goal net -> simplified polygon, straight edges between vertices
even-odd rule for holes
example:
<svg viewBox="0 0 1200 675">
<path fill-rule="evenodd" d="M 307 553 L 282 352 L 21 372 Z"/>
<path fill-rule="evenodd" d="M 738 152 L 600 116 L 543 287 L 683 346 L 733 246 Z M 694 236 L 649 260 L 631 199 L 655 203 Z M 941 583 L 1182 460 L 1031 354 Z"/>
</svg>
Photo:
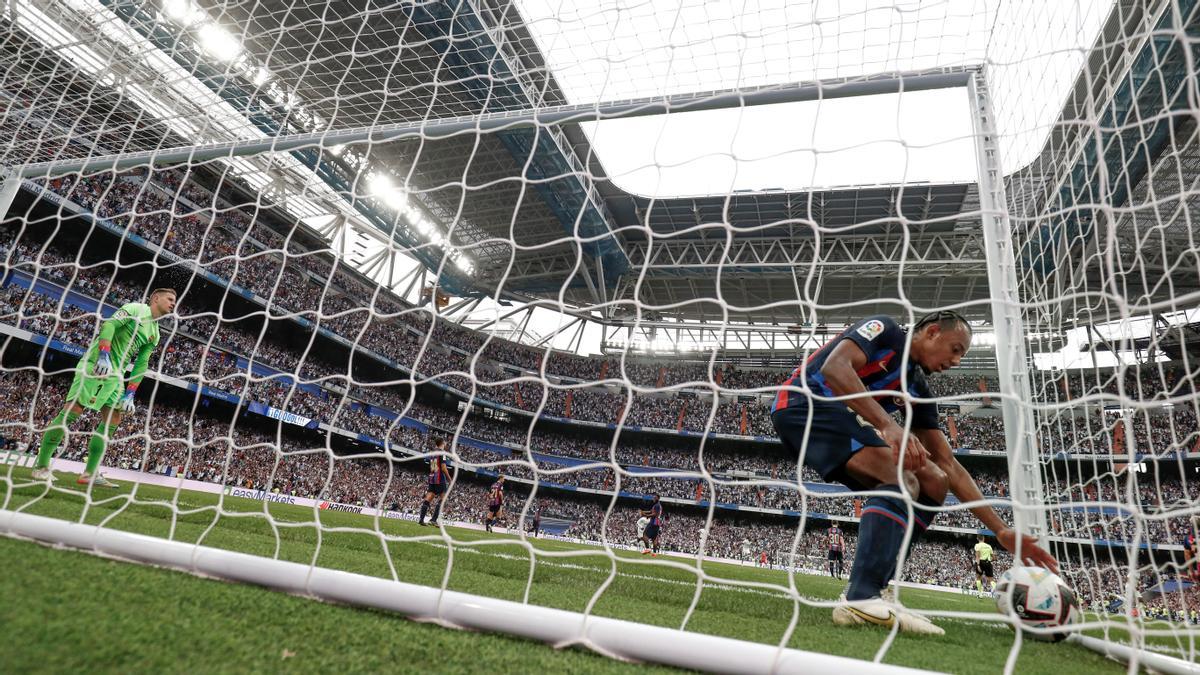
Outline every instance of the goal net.
<svg viewBox="0 0 1200 675">
<path fill-rule="evenodd" d="M 1063 575 L 1077 591 L 1083 604 L 1110 624 L 1109 639 L 1143 644 L 1193 661 L 1197 603 L 1195 494 L 1200 436 L 1196 422 L 1197 271 L 1192 250 L 1191 212 L 1196 176 L 1190 163 L 1198 141 L 1191 112 L 1194 84 L 1187 41 L 1174 39 L 1196 30 L 1195 6 L 1182 3 L 1116 12 L 1109 22 L 1118 33 L 1086 63 L 1093 79 L 1078 85 L 1065 101 L 1062 118 L 1037 158 L 1006 180 L 1014 240 L 1019 296 L 1030 353 L 1031 424 L 1039 459 L 1020 470 L 1041 475 L 1047 510 L 1039 526 L 1060 545 Z"/>
<path fill-rule="evenodd" d="M 1199 605 L 1194 483 L 1200 471 L 1194 357 L 1200 329 L 1191 208 L 1200 143 L 1195 122 L 1194 0 L 1142 3 L 786 3 L 583 4 L 487 0 L 249 3 L 182 0 L 9 0 L 0 10 L 0 273 L 0 531 L 472 629 L 502 631 L 612 656 L 710 670 L 954 668 L 968 661 L 1011 672 L 1035 656 L 1051 670 L 1105 662 L 1074 644 L 1044 652 L 997 610 L 974 558 L 979 534 L 995 547 L 995 577 L 1014 561 L 960 498 L 948 498 L 929 531 L 903 550 L 888 603 L 925 612 L 951 634 L 931 661 L 893 630 L 850 630 L 832 646 L 829 617 L 852 571 L 866 495 L 822 476 L 779 442 L 770 416 L 775 395 L 817 396 L 792 370 L 860 319 L 885 313 L 907 328 L 929 312 L 951 308 L 970 320 L 976 343 L 953 372 L 928 376 L 948 445 L 1002 519 L 1050 548 L 1087 612 L 1081 627 L 1116 655 L 1167 670 L 1194 658 Z M 90 386 L 101 360 L 113 363 L 112 387 Z M 138 311 L 146 332 L 121 337 Z M 899 393 L 902 410 L 932 401 Z"/>
</svg>

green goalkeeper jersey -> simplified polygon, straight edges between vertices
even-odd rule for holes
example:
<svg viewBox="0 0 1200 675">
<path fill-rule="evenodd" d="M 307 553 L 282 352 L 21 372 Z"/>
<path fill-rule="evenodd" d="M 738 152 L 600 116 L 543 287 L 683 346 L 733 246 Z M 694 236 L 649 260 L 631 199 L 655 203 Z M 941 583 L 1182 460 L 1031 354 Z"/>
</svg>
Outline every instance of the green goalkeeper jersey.
<svg viewBox="0 0 1200 675">
<path fill-rule="evenodd" d="M 148 305 L 143 303 L 128 303 L 120 308 L 108 319 L 103 323 L 98 337 L 92 342 L 84 356 L 84 360 L 88 365 L 88 373 L 92 371 L 99 352 L 99 343 L 103 340 L 109 340 L 111 344 L 110 356 L 113 369 L 112 377 L 122 377 L 131 359 L 133 360 L 133 370 L 129 377 L 129 384 L 136 384 L 140 382 L 148 366 L 150 356 L 159 343 L 161 330 Z"/>
</svg>

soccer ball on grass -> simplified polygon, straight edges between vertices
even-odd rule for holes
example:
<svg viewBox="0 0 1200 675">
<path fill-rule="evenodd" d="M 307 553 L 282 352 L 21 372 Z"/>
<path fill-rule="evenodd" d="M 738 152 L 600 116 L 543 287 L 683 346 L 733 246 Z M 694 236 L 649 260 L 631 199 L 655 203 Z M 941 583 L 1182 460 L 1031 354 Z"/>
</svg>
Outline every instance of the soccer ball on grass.
<svg viewBox="0 0 1200 675">
<path fill-rule="evenodd" d="M 1045 569 L 1034 567 L 1017 566 L 1010 569 L 1001 576 L 995 588 L 995 599 L 998 611 L 1007 616 L 1017 616 L 1026 636 L 1036 640 L 1056 642 L 1063 640 L 1070 634 L 1070 626 L 1078 622 L 1082 616 L 1077 595 L 1060 577 Z"/>
</svg>

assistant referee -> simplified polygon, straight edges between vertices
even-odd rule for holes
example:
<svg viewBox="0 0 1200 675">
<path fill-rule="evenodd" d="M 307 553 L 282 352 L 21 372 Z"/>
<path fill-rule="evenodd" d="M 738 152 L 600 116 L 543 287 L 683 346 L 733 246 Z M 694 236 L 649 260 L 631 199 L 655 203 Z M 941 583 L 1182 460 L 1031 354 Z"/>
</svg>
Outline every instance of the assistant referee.
<svg viewBox="0 0 1200 675">
<path fill-rule="evenodd" d="M 978 541 L 974 548 L 974 564 L 976 576 L 976 588 L 979 593 L 983 593 L 985 577 L 989 584 L 989 591 L 995 591 L 993 560 L 993 549 L 986 541 L 984 535 L 978 535 Z"/>
</svg>

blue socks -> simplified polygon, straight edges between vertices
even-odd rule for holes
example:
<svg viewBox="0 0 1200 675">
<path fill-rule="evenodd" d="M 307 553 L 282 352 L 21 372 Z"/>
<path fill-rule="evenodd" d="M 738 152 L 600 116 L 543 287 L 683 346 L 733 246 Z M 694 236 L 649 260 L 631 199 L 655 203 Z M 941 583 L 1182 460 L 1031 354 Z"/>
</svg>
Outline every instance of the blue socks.
<svg viewBox="0 0 1200 675">
<path fill-rule="evenodd" d="M 931 527 L 937 515 L 937 511 L 933 510 L 943 505 L 942 503 L 928 496 L 921 495 L 917 500 L 913 507 L 915 519 L 915 528 L 912 534 L 910 542 L 910 550 L 917 542 L 929 527 Z"/>
<path fill-rule="evenodd" d="M 900 552 L 909 523 L 908 508 L 897 484 L 880 485 L 877 490 L 895 493 L 896 496 L 875 496 L 868 498 L 862 511 L 859 529 L 859 537 L 847 595 L 847 600 L 861 600 L 879 597 L 882 591 L 894 577 Z M 913 530 L 910 546 L 916 542 L 919 537 L 931 524 L 936 513 L 928 508 L 940 506 L 937 501 L 922 495 L 914 506 Z"/>
</svg>

